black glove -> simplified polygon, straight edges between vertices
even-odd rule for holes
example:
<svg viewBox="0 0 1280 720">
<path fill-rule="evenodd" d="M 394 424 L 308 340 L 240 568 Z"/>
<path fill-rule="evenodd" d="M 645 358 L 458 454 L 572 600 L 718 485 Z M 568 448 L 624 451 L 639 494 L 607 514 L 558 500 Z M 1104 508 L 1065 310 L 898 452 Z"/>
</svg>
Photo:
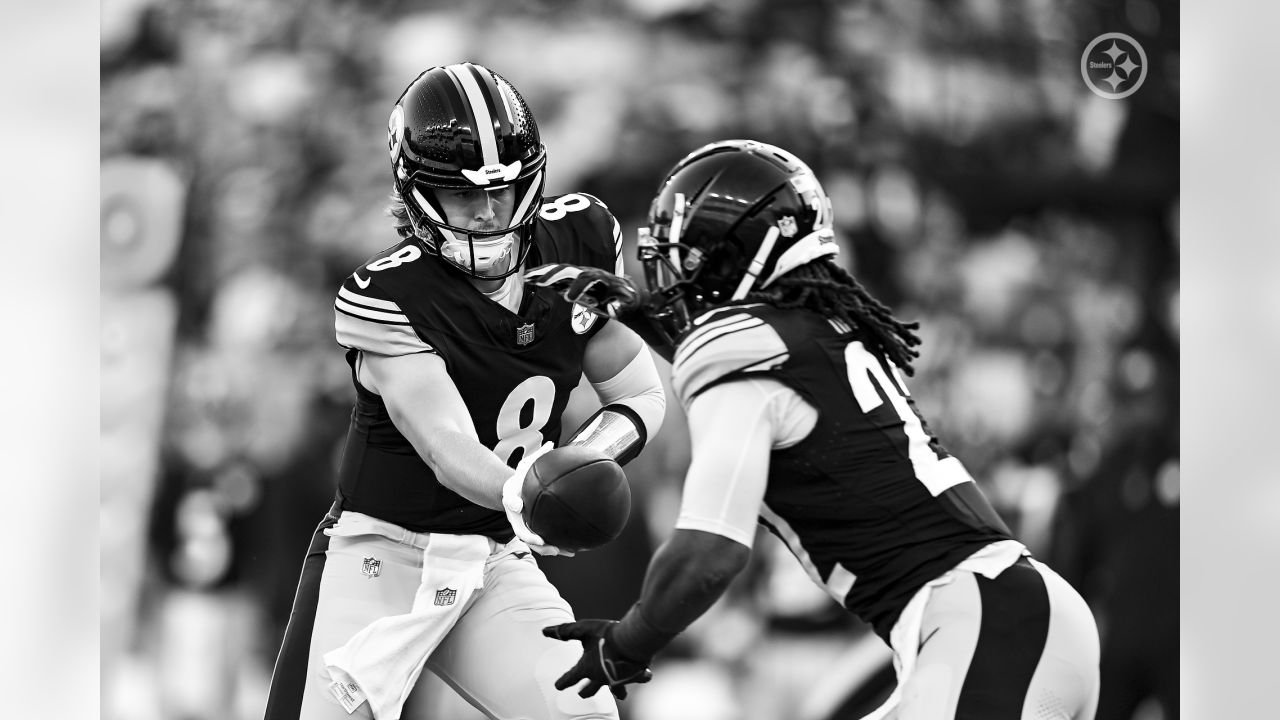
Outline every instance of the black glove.
<svg viewBox="0 0 1280 720">
<path fill-rule="evenodd" d="M 525 281 L 539 287 L 548 287 L 560 292 L 567 301 L 580 304 L 596 314 L 616 319 L 634 331 L 658 354 L 669 362 L 673 360 L 675 348 L 668 337 L 657 328 L 648 311 L 651 297 L 648 291 L 637 287 L 628 279 L 597 268 L 555 263 L 536 267 L 525 271 Z"/>
<path fill-rule="evenodd" d="M 648 682 L 652 676 L 648 660 L 640 661 L 623 656 L 611 642 L 612 630 L 619 622 L 610 620 L 589 619 L 553 626 L 543 627 L 544 636 L 564 641 L 579 640 L 583 645 L 583 653 L 578 662 L 555 682 L 555 689 L 560 690 L 572 687 L 585 678 L 589 682 L 577 693 L 584 698 L 593 696 L 606 684 L 618 700 L 626 699 L 626 684 Z"/>
<path fill-rule="evenodd" d="M 600 315 L 615 318 L 643 304 L 644 292 L 627 279 L 598 268 L 577 266 L 568 264 L 547 264 L 525 271 L 525 281 L 539 287 L 549 287 L 561 293 L 566 301 L 581 305 Z"/>
</svg>

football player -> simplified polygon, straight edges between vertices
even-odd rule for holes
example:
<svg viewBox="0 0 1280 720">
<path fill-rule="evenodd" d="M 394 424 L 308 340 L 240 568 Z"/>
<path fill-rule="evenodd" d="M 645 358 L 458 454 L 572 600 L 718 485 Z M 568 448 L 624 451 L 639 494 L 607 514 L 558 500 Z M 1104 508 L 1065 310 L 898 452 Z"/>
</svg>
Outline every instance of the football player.
<svg viewBox="0 0 1280 720">
<path fill-rule="evenodd" d="M 748 562 L 757 521 L 782 540 L 820 588 L 869 625 L 893 649 L 899 687 L 873 718 L 929 719 L 1092 718 L 1097 698 L 1099 649 L 1095 621 L 1080 595 L 1012 536 L 958 459 L 948 453 L 919 414 L 902 374 L 912 375 L 916 325 L 902 323 L 837 264 L 830 203 L 813 172 L 790 152 L 763 143 L 734 140 L 707 145 L 678 162 L 661 186 L 640 239 L 647 291 L 604 271 L 554 265 L 529 271 L 535 282 L 560 289 L 566 298 L 633 321 L 641 312 L 654 322 L 674 350 L 672 384 L 690 419 L 692 455 L 675 532 L 652 558 L 640 599 L 620 621 L 586 620 L 545 628 L 548 637 L 583 641 L 584 654 L 555 685 L 590 696 L 606 685 L 621 698 L 628 683 L 647 681 L 653 655 L 711 606 Z"/>
<path fill-rule="evenodd" d="M 523 525 L 519 487 L 532 460 L 561 437 L 561 413 L 584 372 L 604 405 L 567 442 L 597 447 L 622 463 L 634 457 L 661 425 L 666 402 L 653 360 L 643 341 L 624 325 L 563 302 L 554 291 L 524 284 L 525 263 L 557 262 L 620 271 L 621 234 L 616 220 L 600 200 L 580 192 L 544 198 L 546 152 L 533 116 L 517 89 L 496 73 L 477 64 L 461 63 L 428 69 L 407 86 L 390 113 L 387 138 L 394 179 L 391 212 L 400 240 L 359 267 L 340 285 L 335 302 L 336 338 L 346 351 L 357 396 L 341 461 L 335 503 L 313 535 L 271 683 L 267 720 L 396 718 L 424 668 L 438 675 L 490 718 L 617 718 L 613 697 L 565 699 L 552 689 L 559 668 L 576 658 L 573 648 L 543 637 L 541 626 L 573 620 L 571 610 L 539 569 L 531 553 L 559 554 Z"/>
</svg>

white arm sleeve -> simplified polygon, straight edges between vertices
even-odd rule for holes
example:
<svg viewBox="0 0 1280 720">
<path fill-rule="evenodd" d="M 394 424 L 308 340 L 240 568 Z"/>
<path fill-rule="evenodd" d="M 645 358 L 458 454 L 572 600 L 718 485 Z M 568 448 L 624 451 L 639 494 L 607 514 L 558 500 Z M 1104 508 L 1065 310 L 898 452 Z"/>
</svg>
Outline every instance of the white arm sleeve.
<svg viewBox="0 0 1280 720">
<path fill-rule="evenodd" d="M 716 386 L 695 397 L 687 410 L 692 442 L 692 459 L 684 487 L 681 508 L 675 528 L 697 530 L 718 534 L 749 547 L 753 545 L 759 512 L 767 485 L 770 452 L 775 448 L 788 447 L 802 440 L 812 429 L 817 419 L 817 412 L 794 391 L 776 380 L 753 377 Z"/>
<path fill-rule="evenodd" d="M 641 342 L 636 356 L 620 371 L 605 381 L 591 383 L 603 407 L 613 404 L 624 405 L 639 417 L 644 426 L 646 442 L 651 442 L 661 426 L 665 413 L 666 400 L 661 380 L 648 347 Z"/>
</svg>

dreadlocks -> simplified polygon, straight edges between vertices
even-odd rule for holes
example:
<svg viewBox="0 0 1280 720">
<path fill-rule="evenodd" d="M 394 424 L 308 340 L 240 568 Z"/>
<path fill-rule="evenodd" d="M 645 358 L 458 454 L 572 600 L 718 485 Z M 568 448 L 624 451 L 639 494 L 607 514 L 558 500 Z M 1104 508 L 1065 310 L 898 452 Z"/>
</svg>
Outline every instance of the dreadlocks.
<svg viewBox="0 0 1280 720">
<path fill-rule="evenodd" d="M 914 374 L 912 360 L 920 355 L 913 347 L 922 343 L 913 331 L 919 327 L 919 322 L 904 323 L 895 318 L 888 307 L 877 300 L 848 272 L 826 259 L 803 264 L 780 277 L 767 289 L 750 293 L 746 299 L 767 303 L 783 309 L 802 308 L 837 318 L 851 327 L 863 330 L 868 336 L 866 340 L 910 376 Z"/>
</svg>

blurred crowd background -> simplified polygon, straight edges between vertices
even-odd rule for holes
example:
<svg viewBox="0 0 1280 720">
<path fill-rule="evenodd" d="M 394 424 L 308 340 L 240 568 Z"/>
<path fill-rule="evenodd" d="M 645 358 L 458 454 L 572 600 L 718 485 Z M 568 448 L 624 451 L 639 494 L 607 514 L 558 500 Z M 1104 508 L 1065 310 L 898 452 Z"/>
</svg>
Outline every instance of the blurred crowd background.
<svg viewBox="0 0 1280 720">
<path fill-rule="evenodd" d="M 813 167 L 833 200 L 843 262 L 903 319 L 920 321 L 924 344 L 911 391 L 934 431 L 961 458 L 1027 544 L 1079 588 L 1096 612 L 1104 639 L 1102 718 L 1175 719 L 1178 699 L 1179 325 L 1178 5 L 1167 0 L 1076 2 L 976 0 L 580 0 L 356 3 L 332 0 L 103 0 L 101 62 L 102 454 L 101 495 L 102 718 L 140 720 L 259 717 L 309 535 L 331 502 L 335 465 L 355 392 L 332 329 L 332 298 L 344 276 L 396 239 L 385 211 L 390 185 L 385 122 L 398 93 L 424 68 L 466 59 L 488 65 L 526 96 L 547 143 L 549 192 L 587 191 L 605 200 L 622 223 L 631 248 L 661 174 L 689 150 L 718 138 L 749 137 L 789 148 Z M 628 720 L 857 718 L 893 686 L 887 649 L 816 590 L 780 544 L 762 536 L 750 571 L 718 606 L 658 660 L 655 680 L 622 705 Z M 662 434 L 628 470 L 637 501 L 627 533 L 605 549 L 543 564 L 581 617 L 618 617 L 636 596 L 649 553 L 671 532 L 688 455 L 683 418 L 673 401 Z M 1093 36 L 1118 30 L 1142 43 L 1150 66 L 1143 88 L 1122 101 L 1091 94 L 1080 76 L 1080 54 Z M 472 720 L 479 716 L 440 684 L 427 684 L 414 706 L 440 720 Z M 569 429 L 595 409 L 587 386 L 570 406 Z"/>
</svg>

